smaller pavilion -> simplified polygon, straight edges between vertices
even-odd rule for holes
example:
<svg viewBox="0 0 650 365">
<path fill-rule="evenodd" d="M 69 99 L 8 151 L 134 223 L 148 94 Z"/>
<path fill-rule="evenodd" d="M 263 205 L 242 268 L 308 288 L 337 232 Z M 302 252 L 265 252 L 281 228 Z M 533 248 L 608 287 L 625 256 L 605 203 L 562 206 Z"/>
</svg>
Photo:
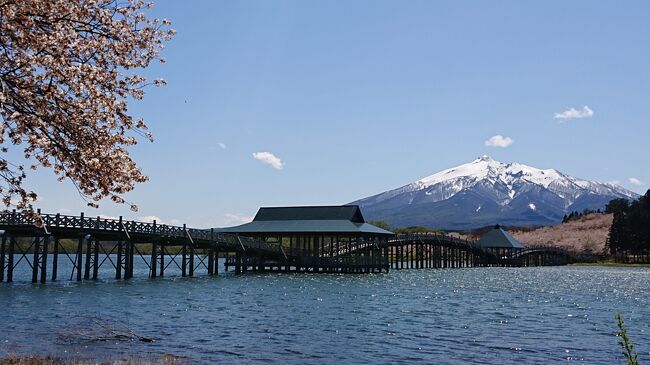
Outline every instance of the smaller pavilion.
<svg viewBox="0 0 650 365">
<path fill-rule="evenodd" d="M 220 232 L 236 234 L 265 240 L 268 244 L 278 244 L 287 255 L 288 261 L 284 264 L 285 270 L 343 272 L 366 272 L 388 270 L 388 249 L 387 240 L 395 234 L 367 223 L 357 205 L 337 206 L 261 207 L 252 222 L 237 226 L 219 229 Z"/>
<path fill-rule="evenodd" d="M 499 257 L 508 256 L 517 251 L 525 248 L 521 243 L 514 238 L 497 224 L 495 227 L 481 237 L 477 242 L 480 247 L 486 251 L 493 253 Z"/>
</svg>

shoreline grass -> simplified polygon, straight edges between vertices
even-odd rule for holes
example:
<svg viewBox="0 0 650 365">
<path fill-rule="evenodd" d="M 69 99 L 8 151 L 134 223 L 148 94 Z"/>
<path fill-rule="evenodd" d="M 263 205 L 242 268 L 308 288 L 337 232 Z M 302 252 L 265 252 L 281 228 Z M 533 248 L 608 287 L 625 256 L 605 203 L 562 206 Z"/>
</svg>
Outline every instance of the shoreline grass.
<svg viewBox="0 0 650 365">
<path fill-rule="evenodd" d="M 107 365 L 183 365 L 192 363 L 188 358 L 167 354 L 156 357 L 127 357 L 118 359 L 110 360 L 71 359 L 67 359 L 49 356 L 28 355 L 24 356 L 9 356 L 4 358 L 0 358 L 0 365 L 97 365 L 95 364 Z"/>
</svg>

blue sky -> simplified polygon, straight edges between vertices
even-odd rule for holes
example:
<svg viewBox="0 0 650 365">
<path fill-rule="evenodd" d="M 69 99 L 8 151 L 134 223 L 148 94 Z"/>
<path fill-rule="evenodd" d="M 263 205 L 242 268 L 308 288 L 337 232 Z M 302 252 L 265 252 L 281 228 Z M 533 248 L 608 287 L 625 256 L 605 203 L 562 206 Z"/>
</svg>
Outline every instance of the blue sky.
<svg viewBox="0 0 650 365">
<path fill-rule="evenodd" d="M 139 218 L 157 216 L 161 221 L 202 227 L 232 225 L 253 215 L 259 206 L 329 204 L 341 204 L 391 189 L 486 154 L 504 162 L 519 162 L 541 168 L 554 168 L 574 176 L 603 182 L 616 181 L 639 194 L 650 187 L 648 101 L 650 93 L 650 2 L 543 1 L 538 3 L 515 1 L 484 2 L 474 1 L 157 1 L 151 15 L 169 18 L 178 33 L 163 52 L 167 62 L 147 69 L 147 76 L 167 79 L 168 86 L 149 89 L 144 100 L 130 105 L 134 115 L 144 117 L 155 135 L 155 143 L 141 142 L 131 153 L 151 180 L 127 196 L 141 208 L 134 214 L 125 206 L 103 201 L 99 210 L 86 207 L 69 182 L 59 183 L 47 170 L 32 177 L 31 182 L 43 198 L 37 205 L 44 211 Z M 497 134 L 513 141 L 508 147 L 486 147 L 486 141 Z M 268 152 L 280 159 L 274 167 L 252 157 L 256 152 Z M 553 117 L 573 108 L 576 118 L 560 119 Z"/>
</svg>

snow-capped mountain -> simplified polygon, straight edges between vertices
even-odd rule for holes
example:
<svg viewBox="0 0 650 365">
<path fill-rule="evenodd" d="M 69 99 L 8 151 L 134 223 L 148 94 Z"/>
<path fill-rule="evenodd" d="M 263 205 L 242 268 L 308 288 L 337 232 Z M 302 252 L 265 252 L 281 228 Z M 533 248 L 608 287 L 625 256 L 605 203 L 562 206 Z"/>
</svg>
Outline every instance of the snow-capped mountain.
<svg viewBox="0 0 650 365">
<path fill-rule="evenodd" d="M 501 163 L 487 156 L 483 156 L 469 163 L 440 172 L 399 188 L 353 202 L 360 205 L 367 220 L 383 219 L 393 226 L 410 226 L 419 225 L 447 229 L 461 229 L 474 228 L 498 223 L 505 225 L 530 226 L 555 224 L 560 222 L 565 213 L 602 208 L 613 198 L 637 199 L 638 194 L 615 185 L 588 181 L 572 177 L 553 169 L 540 169 L 517 163 Z"/>
</svg>

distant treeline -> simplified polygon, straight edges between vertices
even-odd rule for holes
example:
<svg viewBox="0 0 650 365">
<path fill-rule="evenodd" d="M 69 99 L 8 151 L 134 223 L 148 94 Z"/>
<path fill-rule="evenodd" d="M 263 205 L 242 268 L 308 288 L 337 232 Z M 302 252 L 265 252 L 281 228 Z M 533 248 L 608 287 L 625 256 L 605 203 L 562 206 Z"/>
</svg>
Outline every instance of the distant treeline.
<svg viewBox="0 0 650 365">
<path fill-rule="evenodd" d="M 388 223 L 383 220 L 377 220 L 375 221 L 369 221 L 369 223 L 380 228 L 390 231 L 397 234 L 422 233 L 435 233 L 444 234 L 446 231 L 433 229 L 427 227 L 421 226 L 397 227 L 391 227 Z"/>
<path fill-rule="evenodd" d="M 604 212 L 600 209 L 594 210 L 590 209 L 586 209 L 581 212 L 575 211 L 567 215 L 566 213 L 564 216 L 562 222 L 563 223 L 572 222 L 570 221 L 578 220 L 583 217 L 588 215 L 591 214 L 598 213 L 596 214 L 607 213 L 605 212 Z"/>
<path fill-rule="evenodd" d="M 617 199 L 610 201 L 606 208 L 606 213 L 613 213 L 613 220 L 607 243 L 607 248 L 609 252 L 617 261 L 630 262 L 641 262 L 646 263 L 650 262 L 650 190 L 648 190 L 645 195 L 635 201 L 631 202 L 626 199 Z"/>
</svg>

